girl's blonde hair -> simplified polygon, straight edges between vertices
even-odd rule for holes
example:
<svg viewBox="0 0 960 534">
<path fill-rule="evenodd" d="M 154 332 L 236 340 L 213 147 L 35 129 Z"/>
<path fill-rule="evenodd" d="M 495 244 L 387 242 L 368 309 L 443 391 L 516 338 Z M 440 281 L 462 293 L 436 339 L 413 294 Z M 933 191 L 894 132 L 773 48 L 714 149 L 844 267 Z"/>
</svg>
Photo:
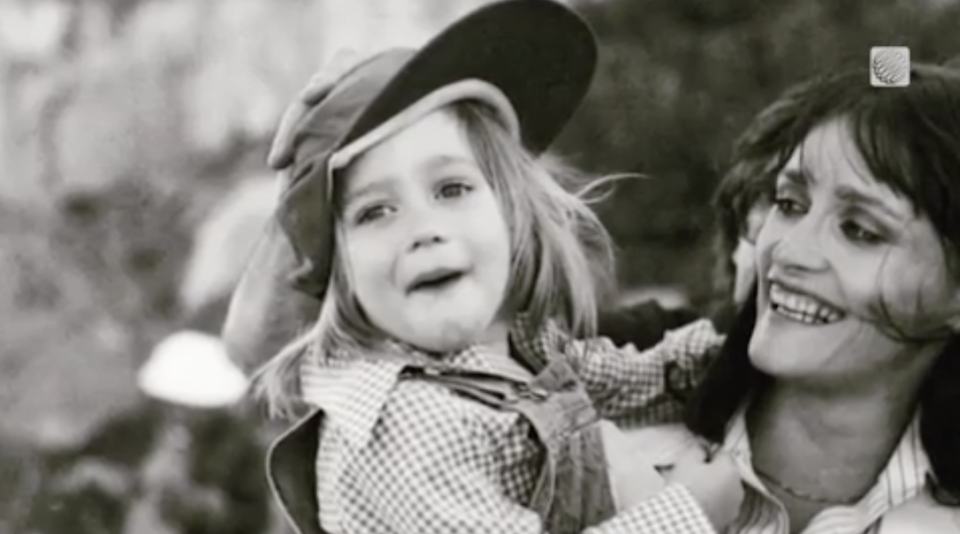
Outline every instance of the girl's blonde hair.
<svg viewBox="0 0 960 534">
<path fill-rule="evenodd" d="M 521 147 L 487 106 L 473 100 L 454 103 L 448 108 L 460 123 L 470 146 L 500 205 L 511 234 L 511 270 L 503 308 L 508 311 L 525 313 L 535 328 L 543 328 L 548 321 L 554 321 L 573 336 L 588 337 L 595 335 L 598 305 L 613 285 L 613 245 L 608 233 L 588 204 L 597 198 L 591 193 L 618 176 L 592 181 L 591 185 L 572 190 L 586 178 L 549 156 L 534 157 Z M 334 258 L 329 287 L 316 322 L 310 329 L 282 350 L 255 374 L 254 393 L 266 399 L 271 415 L 293 417 L 299 411 L 301 399 L 299 377 L 302 361 L 311 354 L 326 355 L 381 348 L 386 340 L 384 334 L 367 319 L 351 288 L 342 257 Z"/>
</svg>

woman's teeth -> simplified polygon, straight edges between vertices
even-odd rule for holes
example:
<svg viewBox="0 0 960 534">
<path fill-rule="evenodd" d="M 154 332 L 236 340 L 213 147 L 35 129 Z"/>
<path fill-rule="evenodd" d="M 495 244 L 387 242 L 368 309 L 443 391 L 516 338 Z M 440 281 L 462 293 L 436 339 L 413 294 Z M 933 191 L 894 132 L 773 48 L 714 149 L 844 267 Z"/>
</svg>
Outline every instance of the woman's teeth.
<svg viewBox="0 0 960 534">
<path fill-rule="evenodd" d="M 777 313 L 791 319 L 805 324 L 820 325 L 832 323 L 841 319 L 844 313 L 811 297 L 790 292 L 777 284 L 772 284 L 770 288 L 770 297 L 772 309 Z"/>
</svg>

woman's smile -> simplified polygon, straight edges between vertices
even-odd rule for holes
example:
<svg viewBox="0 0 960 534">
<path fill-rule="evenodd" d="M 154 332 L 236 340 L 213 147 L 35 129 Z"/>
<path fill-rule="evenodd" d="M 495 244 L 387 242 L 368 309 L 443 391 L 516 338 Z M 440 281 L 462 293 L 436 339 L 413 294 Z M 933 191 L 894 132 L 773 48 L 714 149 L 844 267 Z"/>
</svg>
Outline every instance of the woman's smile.
<svg viewBox="0 0 960 534">
<path fill-rule="evenodd" d="M 942 245 L 931 222 L 917 214 L 910 200 L 873 176 L 856 146 L 851 124 L 837 118 L 814 128 L 790 157 L 775 179 L 774 205 L 757 236 L 756 261 L 763 280 L 757 297 L 758 314 L 749 350 L 751 361 L 760 370 L 778 379 L 823 387 L 879 384 L 903 369 L 915 349 L 899 332 L 923 332 L 913 324 L 923 325 L 924 316 L 934 320 L 952 305 L 956 289 L 947 271 Z"/>
<path fill-rule="evenodd" d="M 807 293 L 791 289 L 777 282 L 770 282 L 769 287 L 769 299 L 771 310 L 775 313 L 792 320 L 808 325 L 824 325 L 834 323 L 844 318 L 844 312 L 824 301 Z"/>
</svg>

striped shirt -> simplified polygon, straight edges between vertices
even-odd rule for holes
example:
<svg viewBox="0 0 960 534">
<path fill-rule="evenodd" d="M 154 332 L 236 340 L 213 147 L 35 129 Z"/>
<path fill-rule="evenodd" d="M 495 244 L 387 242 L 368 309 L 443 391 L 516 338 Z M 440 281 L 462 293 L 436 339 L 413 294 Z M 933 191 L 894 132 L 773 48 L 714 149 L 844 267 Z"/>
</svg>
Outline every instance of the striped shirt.
<svg viewBox="0 0 960 534">
<path fill-rule="evenodd" d="M 897 528 L 886 529 L 883 518 L 902 512 L 897 508 L 929 499 L 926 495 L 927 476 L 932 474 L 931 464 L 920 441 L 919 412 L 906 429 L 892 455 L 874 485 L 860 501 L 851 506 L 836 506 L 824 510 L 811 520 L 802 534 L 883 534 L 899 532 L 902 524 L 907 523 L 907 532 L 922 532 L 932 534 L 960 534 L 960 509 L 945 511 L 939 516 L 952 516 L 952 520 L 935 520 L 936 526 L 927 521 L 919 530 L 913 517 L 897 517 Z M 741 409 L 732 421 L 722 448 L 731 453 L 737 463 L 746 486 L 745 498 L 738 518 L 725 531 L 730 534 L 788 534 L 790 530 L 789 520 L 782 503 L 769 491 L 752 467 L 752 455 L 744 417 L 745 409 Z M 711 331 L 703 329 L 684 329 L 676 334 L 700 338 L 679 340 L 675 338 L 670 342 L 677 346 L 701 347 L 719 344 L 722 340 Z M 664 443 L 677 440 L 672 436 L 662 434 Z M 933 510 L 939 506 L 931 502 L 923 504 Z"/>
<path fill-rule="evenodd" d="M 898 445 L 875 484 L 860 501 L 851 506 L 836 506 L 826 509 L 813 518 L 802 534 L 876 534 L 882 532 L 883 516 L 892 510 L 919 495 L 925 488 L 927 475 L 930 471 L 930 464 L 921 444 L 919 429 L 919 417 L 915 417 L 904 433 Z M 727 532 L 746 534 L 788 534 L 790 530 L 788 517 L 782 505 L 767 489 L 752 467 L 752 456 L 742 410 L 734 420 L 723 447 L 733 455 L 738 465 L 747 488 L 740 515 Z"/>
<path fill-rule="evenodd" d="M 454 533 L 540 534 L 544 530 L 539 516 L 522 505 L 531 499 L 543 460 L 541 447 L 531 436 L 531 427 L 524 417 L 463 398 L 436 384 L 398 379 L 404 364 L 386 359 L 368 360 L 309 357 L 300 374 L 306 402 L 324 409 L 327 422 L 322 429 L 316 464 L 320 525 L 333 534 L 377 532 L 392 533 Z M 652 424 L 678 420 L 680 405 L 667 394 L 666 363 L 694 372 L 698 358 L 718 337 L 708 322 L 700 321 L 668 336 L 657 348 L 642 353 L 630 347 L 618 348 L 607 340 L 574 341 L 551 329 L 531 335 L 529 326 L 520 319 L 510 335 L 518 356 L 539 369 L 548 358 L 564 357 L 582 379 L 601 416 L 624 425 Z M 714 532 L 706 516 L 685 487 L 673 484 L 589 531 L 598 534 Z M 444 358 L 443 364 L 466 370 L 492 372 L 497 358 L 476 348 Z"/>
</svg>

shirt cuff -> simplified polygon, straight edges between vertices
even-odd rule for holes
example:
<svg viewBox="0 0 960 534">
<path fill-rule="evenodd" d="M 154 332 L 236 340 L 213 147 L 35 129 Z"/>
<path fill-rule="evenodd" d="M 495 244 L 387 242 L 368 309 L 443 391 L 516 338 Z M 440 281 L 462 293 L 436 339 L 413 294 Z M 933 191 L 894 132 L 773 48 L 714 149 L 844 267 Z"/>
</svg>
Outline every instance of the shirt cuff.
<svg viewBox="0 0 960 534">
<path fill-rule="evenodd" d="M 675 533 L 694 534 L 717 534 L 705 512 L 687 489 L 679 484 L 671 484 L 655 496 L 619 513 L 614 517 L 595 528 L 587 530 L 585 534 L 652 534 L 656 533 L 671 534 Z"/>
</svg>

